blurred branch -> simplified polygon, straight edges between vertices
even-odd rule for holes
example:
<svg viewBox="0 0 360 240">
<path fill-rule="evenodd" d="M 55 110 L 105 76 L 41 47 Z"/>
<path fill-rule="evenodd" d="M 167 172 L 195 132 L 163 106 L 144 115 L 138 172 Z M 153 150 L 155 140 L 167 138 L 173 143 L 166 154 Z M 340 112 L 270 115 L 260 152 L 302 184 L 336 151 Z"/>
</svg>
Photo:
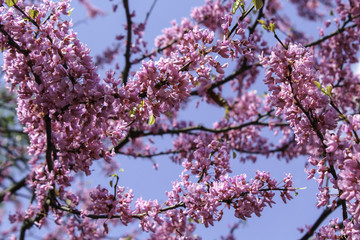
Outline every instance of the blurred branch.
<svg viewBox="0 0 360 240">
<path fill-rule="evenodd" d="M 149 10 L 146 15 L 144 22 L 147 23 L 148 20 L 152 11 L 154 8 L 157 2 L 157 0 L 154 0 Z"/>
<path fill-rule="evenodd" d="M 8 188 L 0 192 L 0 203 L 3 202 L 4 198 L 5 198 L 6 194 L 11 193 L 9 194 L 14 194 L 20 189 L 25 186 L 26 186 L 26 180 L 28 176 L 25 176 L 25 177 L 18 182 L 17 182 Z"/>
<path fill-rule="evenodd" d="M 9 134 L 9 135 L 13 134 L 18 135 L 23 135 L 27 137 L 28 135 L 21 130 L 11 129 L 6 129 L 1 126 L 0 127 L 0 133 L 5 134 Z M 0 107 L 1 109 L 1 105 Z"/>
</svg>

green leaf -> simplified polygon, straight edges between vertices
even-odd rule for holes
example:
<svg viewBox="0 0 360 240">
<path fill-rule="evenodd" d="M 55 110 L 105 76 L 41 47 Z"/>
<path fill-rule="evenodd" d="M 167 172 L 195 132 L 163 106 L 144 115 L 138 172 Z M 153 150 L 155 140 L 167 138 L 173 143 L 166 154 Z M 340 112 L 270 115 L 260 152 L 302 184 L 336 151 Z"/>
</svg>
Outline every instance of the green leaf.
<svg viewBox="0 0 360 240">
<path fill-rule="evenodd" d="M 108 177 L 118 177 L 118 174 L 112 174 Z"/>
<path fill-rule="evenodd" d="M 330 98 L 331 96 L 332 88 L 334 88 L 330 85 L 327 85 L 326 89 L 326 93 Z"/>
<path fill-rule="evenodd" d="M 30 9 L 29 11 L 29 15 L 31 19 L 35 19 L 39 14 L 39 11 L 35 9 Z"/>
<path fill-rule="evenodd" d="M 18 1 L 19 0 L 6 0 L 6 4 L 10 7 L 14 6 Z"/>
<path fill-rule="evenodd" d="M 322 91 L 322 87 L 320 82 L 316 81 L 314 81 L 314 83 L 320 91 L 321 89 Z"/>
<path fill-rule="evenodd" d="M 232 152 L 233 158 L 234 159 L 235 159 L 237 155 L 235 151 Z"/>
<path fill-rule="evenodd" d="M 113 181 L 112 180 L 108 183 L 110 183 L 110 187 L 113 187 Z"/>
<path fill-rule="evenodd" d="M 234 2 L 232 9 L 232 14 L 235 14 L 237 9 L 238 9 L 240 4 L 241 0 L 236 0 L 238 1 Z"/>
<path fill-rule="evenodd" d="M 68 16 L 70 16 L 72 12 L 74 9 L 75 8 L 70 9 L 68 12 Z"/>
<path fill-rule="evenodd" d="M 225 114 L 224 118 L 227 119 L 230 117 L 228 115 L 230 111 L 229 108 L 230 107 L 225 107 Z"/>
<path fill-rule="evenodd" d="M 252 1 L 254 5 L 256 10 L 258 10 L 262 8 L 263 6 L 263 1 L 261 0 L 252 0 Z"/>
<path fill-rule="evenodd" d="M 150 126 L 154 124 L 155 122 L 155 118 L 153 114 L 152 113 L 149 117 L 148 124 Z"/>
</svg>

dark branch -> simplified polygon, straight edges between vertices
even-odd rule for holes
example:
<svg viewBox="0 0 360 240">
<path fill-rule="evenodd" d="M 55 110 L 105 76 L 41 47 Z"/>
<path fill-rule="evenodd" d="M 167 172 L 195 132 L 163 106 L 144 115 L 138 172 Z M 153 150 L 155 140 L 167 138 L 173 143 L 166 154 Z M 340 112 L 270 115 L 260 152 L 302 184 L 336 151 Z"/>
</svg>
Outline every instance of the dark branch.
<svg viewBox="0 0 360 240">
<path fill-rule="evenodd" d="M 225 133 L 229 131 L 236 130 L 240 130 L 246 127 L 251 126 L 268 126 L 271 124 L 264 122 L 260 122 L 260 119 L 264 117 L 266 115 L 259 115 L 259 116 L 256 120 L 252 121 L 242 124 L 239 125 L 222 128 L 216 129 L 206 127 L 202 125 L 195 126 L 178 129 L 169 129 L 165 131 L 161 129 L 157 132 L 146 132 L 138 131 L 131 129 L 129 133 L 126 137 L 122 139 L 116 147 L 113 148 L 116 153 L 120 153 L 120 149 L 127 144 L 130 140 L 138 137 L 151 136 L 159 136 L 168 134 L 172 134 L 189 133 L 194 131 L 198 131 L 214 133 Z M 287 123 L 274 123 L 273 126 L 278 127 L 286 127 L 290 125 Z"/>
<path fill-rule="evenodd" d="M 127 21 L 127 35 L 126 50 L 124 55 L 125 59 L 125 66 L 122 73 L 122 81 L 125 86 L 127 83 L 129 73 L 131 66 L 130 56 L 132 55 L 130 53 L 132 41 L 132 22 L 130 13 L 128 0 L 123 0 L 124 7 Z"/>
<path fill-rule="evenodd" d="M 246 58 L 243 62 L 242 66 L 237 70 L 231 74 L 220 81 L 218 82 L 213 83 L 209 88 L 208 91 L 210 91 L 234 79 L 240 74 L 241 74 L 250 69 L 254 66 L 252 65 L 246 65 Z M 198 92 L 196 90 L 189 93 L 193 96 L 199 95 L 198 94 Z M 256 66 L 260 66 L 257 62 Z"/>
<path fill-rule="evenodd" d="M 123 215 L 122 214 L 118 215 L 111 215 L 111 216 L 107 214 L 96 215 L 94 214 L 88 214 L 83 216 L 93 219 L 118 219 L 123 217 Z M 81 215 L 81 211 L 64 206 L 57 206 L 55 205 L 54 207 L 60 210 L 77 215 Z M 182 202 L 178 202 L 180 203 L 171 206 L 165 207 L 159 210 L 159 213 L 165 212 L 171 210 L 178 208 L 183 207 L 185 208 L 185 204 Z M 148 214 L 146 213 L 141 213 L 137 214 L 132 214 L 131 217 L 134 218 L 140 219 L 144 216 Z"/>
<path fill-rule="evenodd" d="M 238 26 L 238 22 L 239 22 L 243 21 L 254 8 L 254 6 L 252 6 L 250 10 L 245 13 L 245 14 L 241 16 L 236 24 L 235 24 L 226 37 L 226 39 L 230 39 L 229 38 L 237 28 Z"/>
<path fill-rule="evenodd" d="M 51 120 L 48 114 L 44 117 L 44 118 L 46 130 L 47 148 L 46 151 L 46 161 L 48 168 L 49 174 L 53 169 L 53 164 L 52 157 L 53 145 L 51 139 L 52 132 L 51 127 Z"/>
<path fill-rule="evenodd" d="M 141 58 L 135 59 L 135 60 L 131 62 L 131 64 L 135 64 L 145 59 L 157 54 L 158 53 L 160 53 L 168 48 L 169 48 L 174 44 L 178 42 L 178 41 L 179 40 L 175 39 L 163 47 L 157 49 L 148 54 L 145 54 L 140 57 Z"/>
<path fill-rule="evenodd" d="M 327 207 L 322 213 L 312 226 L 307 232 L 300 240 L 307 240 L 313 235 L 316 230 L 325 219 L 338 207 L 345 201 L 340 199 L 339 199 L 336 204 L 335 208 L 334 209 L 331 207 Z"/>
<path fill-rule="evenodd" d="M 346 21 L 344 22 L 342 27 L 341 28 L 326 36 L 320 39 L 305 45 L 304 47 L 309 47 L 317 45 L 338 34 L 339 34 L 349 29 L 354 28 L 358 25 L 356 24 L 354 24 L 350 26 L 346 27 L 346 25 L 354 19 L 360 17 L 360 15 L 353 17 L 351 19 L 351 17 Z"/>
<path fill-rule="evenodd" d="M 0 203 L 3 202 L 4 199 L 7 193 L 14 194 L 23 187 L 27 186 L 26 185 L 26 180 L 28 176 L 25 177 L 21 180 L 18 182 L 14 184 L 10 187 L 0 192 Z"/>
<path fill-rule="evenodd" d="M 154 8 L 157 2 L 157 0 L 154 0 L 149 10 L 146 15 L 144 23 L 145 22 L 146 24 L 150 16 L 152 11 Z"/>
<path fill-rule="evenodd" d="M 0 24 L 0 32 L 5 36 L 8 38 L 8 42 L 10 46 L 11 46 L 17 50 L 25 56 L 28 56 L 29 55 L 29 51 L 22 49 L 14 40 L 9 34 L 9 33 L 4 30 L 4 25 Z"/>
</svg>

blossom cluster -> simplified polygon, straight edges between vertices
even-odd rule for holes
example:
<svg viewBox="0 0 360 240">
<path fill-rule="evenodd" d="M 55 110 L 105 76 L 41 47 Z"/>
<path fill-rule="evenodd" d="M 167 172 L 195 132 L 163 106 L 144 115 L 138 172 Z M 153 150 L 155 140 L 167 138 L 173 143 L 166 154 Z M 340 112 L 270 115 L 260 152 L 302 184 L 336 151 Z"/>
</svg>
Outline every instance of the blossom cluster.
<svg viewBox="0 0 360 240">
<path fill-rule="evenodd" d="M 342 207 L 343 220 L 334 219 L 319 228 L 315 234 L 316 239 L 358 238 L 360 229 L 360 154 L 358 133 L 360 129 L 359 104 L 359 76 L 351 71 L 352 64 L 356 63 L 360 40 L 359 20 L 360 8 L 358 1 L 291 1 L 306 19 L 323 21 L 324 10 L 333 6 L 338 17 L 324 22 L 325 29 L 320 29 L 320 40 L 309 44 L 306 35 L 293 29 L 287 16 L 280 14 L 282 7 L 280 1 L 262 1 L 206 0 L 204 5 L 193 9 L 190 18 L 185 18 L 178 24 L 175 20 L 155 40 L 155 50 L 150 51 L 144 36 L 150 11 L 143 22 L 137 23 L 135 11 L 131 11 L 128 0 L 122 1 L 125 14 L 124 34 L 117 34 L 117 46 L 108 49 L 94 62 L 88 47 L 80 41 L 73 29 L 70 1 L 36 0 L 0 1 L 0 47 L 4 57 L 3 72 L 8 88 L 17 95 L 17 117 L 29 139 L 28 175 L 18 183 L 12 178 L 10 169 L 16 163 L 8 162 L 1 164 L 0 185 L 6 185 L 10 182 L 15 184 L 0 193 L 0 202 L 12 202 L 19 206 L 8 218 L 14 227 L 3 234 L 19 232 L 22 237 L 32 226 L 47 227 L 53 216 L 56 230 L 44 238 L 60 237 L 75 239 L 103 239 L 109 234 L 109 226 L 124 225 L 136 222 L 151 239 L 202 239 L 195 234 L 197 223 L 209 227 L 221 219 L 228 208 L 237 219 L 246 220 L 255 215 L 260 217 L 266 206 L 272 207 L 277 193 L 285 204 L 292 199 L 295 188 L 291 174 L 287 174 L 281 181 L 272 178 L 269 172 L 258 170 L 250 181 L 246 174 L 233 172 L 233 164 L 250 160 L 255 162 L 260 155 L 290 160 L 301 155 L 307 155 L 306 173 L 308 179 L 314 179 L 318 182 L 317 207 L 333 210 Z M 109 190 L 100 184 L 94 188 L 87 188 L 82 181 L 94 173 L 95 163 L 99 165 L 106 176 L 120 168 L 115 154 L 153 159 L 157 156 L 173 154 L 168 158 L 183 168 L 179 178 L 174 180 L 165 200 L 136 198 L 134 191 L 111 181 Z M 225 113 L 209 127 L 181 119 L 181 111 L 193 103 L 193 98 L 197 99 L 197 106 L 204 103 L 220 109 Z M 33 194 L 29 206 L 21 206 L 16 193 L 22 187 L 29 187 Z M 269 48 L 262 27 L 266 29 L 270 24 L 275 27 L 272 31 L 279 42 L 277 46 Z M 173 139 L 172 145 L 163 152 L 152 137 L 167 135 Z M 108 70 L 102 79 L 97 71 L 116 61 L 117 55 L 124 52 L 124 66 L 116 62 L 114 71 Z M 260 67 L 266 71 L 263 81 L 269 90 L 263 96 L 253 89 L 261 75 Z M 80 0 L 92 19 L 105 13 L 86 0 Z M 290 32 L 283 43 L 277 35 L 278 30 Z M 326 30 L 335 24 L 338 30 L 325 37 Z M 10 150 L 19 151 L 24 149 L 8 148 L 9 157 L 13 155 Z M 242 5 L 232 13 L 232 7 L 245 3 L 246 8 Z M 269 132 L 278 136 L 275 140 L 269 137 Z M 260 2 L 266 4 L 259 8 L 253 5 Z M 113 7 L 115 14 L 120 5 L 116 3 Z"/>
</svg>

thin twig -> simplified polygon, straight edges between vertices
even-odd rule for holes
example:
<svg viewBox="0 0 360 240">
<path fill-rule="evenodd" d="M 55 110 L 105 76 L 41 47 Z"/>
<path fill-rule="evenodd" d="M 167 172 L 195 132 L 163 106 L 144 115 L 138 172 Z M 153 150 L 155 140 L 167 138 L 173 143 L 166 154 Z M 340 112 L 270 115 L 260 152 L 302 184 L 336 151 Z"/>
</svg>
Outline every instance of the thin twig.
<svg viewBox="0 0 360 240">
<path fill-rule="evenodd" d="M 148 19 L 149 19 L 150 15 L 154 8 L 157 2 L 157 0 L 154 0 L 149 10 L 146 15 L 144 22 L 147 23 Z"/>
</svg>

